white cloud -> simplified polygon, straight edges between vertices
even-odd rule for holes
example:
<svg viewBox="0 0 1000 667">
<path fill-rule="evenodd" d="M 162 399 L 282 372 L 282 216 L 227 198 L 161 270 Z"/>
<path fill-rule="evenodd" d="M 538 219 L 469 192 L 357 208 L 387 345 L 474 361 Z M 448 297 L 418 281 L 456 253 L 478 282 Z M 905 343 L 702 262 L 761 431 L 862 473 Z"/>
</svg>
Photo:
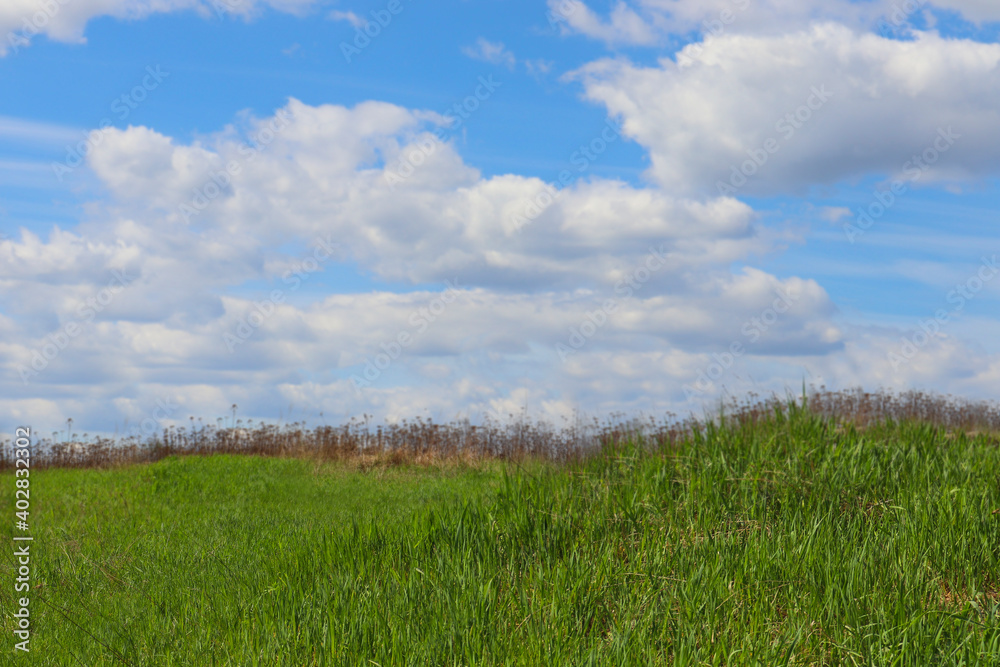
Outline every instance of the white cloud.
<svg viewBox="0 0 1000 667">
<path fill-rule="evenodd" d="M 982 178 L 996 171 L 994 156 L 1000 148 L 1000 136 L 996 132 L 996 109 L 1000 103 L 1000 45 L 945 39 L 931 33 L 919 33 L 915 41 L 903 42 L 855 32 L 834 23 L 778 36 L 724 35 L 684 49 L 675 61 L 664 57 L 656 67 L 641 67 L 622 60 L 600 60 L 573 74 L 584 82 L 587 97 L 624 118 L 624 133 L 650 150 L 652 178 L 672 192 L 719 194 L 718 183 L 740 183 L 738 172 L 752 173 L 738 194 L 800 192 L 809 185 L 831 183 L 872 173 L 904 178 L 910 158 L 941 143 L 939 129 L 961 135 L 919 180 Z M 742 167 L 755 156 L 758 164 Z"/>
<path fill-rule="evenodd" d="M 925 18 L 932 29 L 936 23 L 935 11 L 948 10 L 957 12 L 968 21 L 979 23 L 1000 20 L 1000 5 L 990 0 L 939 0 L 933 3 L 926 0 L 870 0 L 863 2 L 847 0 L 637 0 L 631 3 L 617 2 L 605 20 L 580 0 L 549 0 L 550 21 L 560 26 L 562 33 L 578 33 L 609 44 L 641 46 L 666 45 L 672 36 L 694 33 L 716 37 L 726 34 L 775 35 L 806 27 L 817 22 L 836 22 L 857 30 L 880 30 L 888 28 L 903 34 L 910 29 L 914 20 Z"/>
<path fill-rule="evenodd" d="M 838 224 L 843 219 L 851 215 L 852 213 L 851 209 L 844 207 L 822 207 L 819 211 L 820 217 L 833 225 Z"/>
<path fill-rule="evenodd" d="M 537 59 L 533 60 L 529 59 L 524 61 L 525 68 L 530 75 L 537 78 L 549 73 L 552 69 L 554 62 L 541 59 Z"/>
<path fill-rule="evenodd" d="M 109 16 L 121 19 L 141 19 L 153 14 L 189 10 L 193 10 L 206 17 L 231 15 L 248 18 L 267 8 L 294 14 L 303 14 L 323 0 L 5 0 L 0 5 L 0 57 L 28 46 L 38 34 L 57 41 L 83 43 L 86 24 L 92 19 L 102 16 Z"/>
<path fill-rule="evenodd" d="M 176 146 L 170 139 L 145 128 L 110 131 L 89 156 L 91 166 L 127 210 L 139 216 L 157 208 L 173 225 L 184 222 L 179 208 L 228 164 L 236 164 L 239 169 L 210 205 L 192 218 L 200 224 L 277 240 L 331 233 L 351 248 L 353 256 L 385 279 L 420 283 L 459 278 L 469 284 L 509 288 L 530 285 L 537 289 L 614 283 L 613 272 L 642 256 L 650 245 L 662 246 L 673 263 L 673 276 L 706 264 L 730 261 L 767 247 L 768 241 L 753 230 L 751 209 L 733 199 L 723 198 L 702 202 L 673 198 L 653 189 L 637 189 L 615 181 L 584 181 L 565 189 L 560 199 L 520 230 L 512 221 L 551 186 L 538 179 L 507 175 L 485 179 L 463 162 L 450 144 L 434 143 L 426 128 L 439 122 L 433 114 L 411 112 L 388 104 L 366 103 L 352 109 L 330 105 L 310 107 L 292 99 L 285 111 L 292 120 L 264 149 L 243 155 L 248 144 L 230 131 L 219 135 L 214 145 Z M 411 177 L 391 191 L 385 176 L 395 170 L 401 156 L 410 155 L 428 140 L 435 150 Z M 252 124 L 248 134 L 258 137 L 272 120 Z"/>
<path fill-rule="evenodd" d="M 334 10 L 328 15 L 332 20 L 349 22 L 348 23 L 356 28 L 363 28 L 368 22 L 351 11 L 346 11 Z"/>
<path fill-rule="evenodd" d="M 517 61 L 515 55 L 507 49 L 502 42 L 491 42 L 481 37 L 477 39 L 475 46 L 471 46 L 463 47 L 462 52 L 466 55 L 474 59 L 479 60 L 493 64 L 502 65 L 513 71 Z"/>
<path fill-rule="evenodd" d="M 617 2 L 606 21 L 600 17 L 584 3 L 578 0 L 549 0 L 550 15 L 559 26 L 564 34 L 576 32 L 604 42 L 610 46 L 621 44 L 651 45 L 657 43 L 662 33 L 622 1 Z"/>
</svg>

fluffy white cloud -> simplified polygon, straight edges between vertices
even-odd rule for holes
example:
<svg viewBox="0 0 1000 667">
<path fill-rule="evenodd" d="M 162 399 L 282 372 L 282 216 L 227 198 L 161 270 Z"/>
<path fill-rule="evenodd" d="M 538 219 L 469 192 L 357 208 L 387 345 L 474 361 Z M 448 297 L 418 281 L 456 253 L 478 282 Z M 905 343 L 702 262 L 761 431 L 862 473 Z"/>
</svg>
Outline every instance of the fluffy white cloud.
<svg viewBox="0 0 1000 667">
<path fill-rule="evenodd" d="M 455 278 L 469 285 L 538 289 L 612 285 L 653 246 L 670 259 L 670 267 L 658 276 L 650 290 L 662 290 L 691 271 L 736 260 L 769 247 L 768 232 L 754 230 L 752 209 L 730 197 L 699 201 L 674 198 L 654 189 L 638 189 L 616 181 L 588 180 L 559 190 L 537 179 L 508 175 L 485 179 L 462 162 L 450 143 L 439 141 L 425 126 L 444 122 L 434 114 L 414 112 L 387 104 L 367 103 L 351 109 L 331 105 L 312 107 L 293 100 L 273 118 L 253 122 L 244 141 L 232 131 L 221 133 L 214 145 L 176 146 L 170 139 L 144 128 L 110 131 L 88 157 L 94 170 L 119 198 L 124 210 L 138 216 L 156 207 L 172 225 L 189 223 L 275 241 L 331 235 L 349 248 L 353 257 L 386 279 L 419 283 Z"/>
<path fill-rule="evenodd" d="M 944 39 L 932 33 L 919 33 L 914 41 L 897 41 L 855 32 L 838 24 L 825 24 L 779 36 L 725 35 L 686 47 L 675 59 L 663 58 L 656 67 L 641 67 L 622 60 L 600 60 L 575 73 L 584 83 L 587 97 L 624 118 L 624 133 L 650 150 L 652 177 L 670 191 L 719 195 L 719 183 L 734 186 L 729 195 L 800 192 L 812 184 L 828 184 L 873 173 L 909 180 L 980 178 L 995 172 L 1000 139 L 995 131 L 1000 95 L 1000 45 Z M 925 153 L 937 159 L 931 164 L 912 159 Z"/>
</svg>

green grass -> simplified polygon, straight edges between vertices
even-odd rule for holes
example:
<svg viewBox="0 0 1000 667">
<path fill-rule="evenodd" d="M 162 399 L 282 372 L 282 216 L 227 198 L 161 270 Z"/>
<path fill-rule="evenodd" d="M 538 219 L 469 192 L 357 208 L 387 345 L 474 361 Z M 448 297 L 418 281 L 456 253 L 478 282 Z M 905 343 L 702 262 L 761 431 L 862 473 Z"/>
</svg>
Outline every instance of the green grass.
<svg viewBox="0 0 1000 667">
<path fill-rule="evenodd" d="M 49 470 L 32 473 L 32 504 L 36 554 L 32 654 L 7 658 L 11 664 L 88 665 L 436 665 L 875 664 L 879 665 L 1000 664 L 1000 512 L 1000 454 L 996 438 L 952 436 L 925 424 L 879 425 L 858 433 L 794 409 L 765 423 L 710 428 L 669 451 L 647 451 L 637 442 L 573 466 L 404 468 L 367 472 L 291 459 L 220 457 L 170 459 L 145 467 L 114 470 Z M 3 609 L 13 609 L 13 584 L 0 587 Z M 12 475 L 5 475 L 6 496 L 13 497 Z M 6 559 L 4 577 L 12 582 L 12 563 Z"/>
</svg>

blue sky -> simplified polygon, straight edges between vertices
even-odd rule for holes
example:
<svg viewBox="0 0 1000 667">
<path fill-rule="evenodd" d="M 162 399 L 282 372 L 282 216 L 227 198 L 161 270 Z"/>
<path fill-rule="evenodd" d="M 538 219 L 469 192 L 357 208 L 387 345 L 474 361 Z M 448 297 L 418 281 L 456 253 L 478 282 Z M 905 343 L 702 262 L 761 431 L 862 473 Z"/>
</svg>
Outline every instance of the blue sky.
<svg viewBox="0 0 1000 667">
<path fill-rule="evenodd" d="M 336 420 L 364 413 L 391 420 L 414 416 L 496 418 L 521 410 L 555 422 L 575 414 L 699 412 L 727 396 L 818 386 L 923 389 L 994 398 L 1000 377 L 996 223 L 1000 90 L 999 9 L 975 0 L 830 2 L 803 0 L 636 0 L 632 2 L 324 2 L 320 0 L 12 0 L 0 14 L 0 272 L 1 433 L 23 423 L 50 433 L 71 417 L 82 433 L 146 433 L 196 417 L 214 420 L 235 403 L 247 419 Z M 869 227 L 858 228 L 859 210 L 874 213 Z"/>
</svg>

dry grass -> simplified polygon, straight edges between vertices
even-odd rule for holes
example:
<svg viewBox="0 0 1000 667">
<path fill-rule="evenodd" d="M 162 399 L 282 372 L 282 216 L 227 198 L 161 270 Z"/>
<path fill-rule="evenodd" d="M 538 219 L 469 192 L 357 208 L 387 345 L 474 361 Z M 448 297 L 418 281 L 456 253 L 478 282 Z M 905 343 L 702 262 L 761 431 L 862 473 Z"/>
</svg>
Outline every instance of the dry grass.
<svg viewBox="0 0 1000 667">
<path fill-rule="evenodd" d="M 809 396 L 809 407 L 812 412 L 844 422 L 849 422 L 859 428 L 886 421 L 927 423 L 956 433 L 965 433 L 969 435 L 1000 433 L 1000 405 L 995 401 L 975 401 L 949 395 L 941 395 L 920 391 L 909 391 L 897 394 L 889 391 L 869 392 L 859 389 L 831 392 L 822 387 Z"/>
<path fill-rule="evenodd" d="M 347 461 L 362 469 L 402 465 L 439 465 L 444 462 L 541 459 L 560 462 L 580 459 L 607 446 L 617 446 L 641 434 L 648 444 L 662 450 L 704 426 L 705 419 L 667 417 L 660 419 L 627 419 L 619 415 L 604 421 L 579 422 L 559 428 L 521 416 L 505 426 L 488 420 L 477 426 L 467 420 L 441 424 L 419 419 L 388 425 L 372 425 L 370 418 L 355 419 L 343 425 L 309 428 L 300 422 L 282 426 L 236 420 L 233 427 L 205 426 L 191 418 L 190 428 L 170 428 L 153 437 L 90 438 L 71 433 L 60 442 L 54 438 L 39 440 L 32 467 L 95 468 L 154 462 L 169 456 L 227 454 L 309 458 L 324 461 Z M 956 434 L 1000 434 L 1000 404 L 913 391 L 896 394 L 888 391 L 868 392 L 858 389 L 835 392 L 819 387 L 803 399 L 810 412 L 829 418 L 845 427 L 862 429 L 885 421 L 926 423 Z M 720 407 L 720 414 L 740 424 L 757 423 L 787 408 L 789 398 L 750 396 Z M 11 443 L 7 440 L 0 449 L 0 470 L 13 469 Z"/>
</svg>

